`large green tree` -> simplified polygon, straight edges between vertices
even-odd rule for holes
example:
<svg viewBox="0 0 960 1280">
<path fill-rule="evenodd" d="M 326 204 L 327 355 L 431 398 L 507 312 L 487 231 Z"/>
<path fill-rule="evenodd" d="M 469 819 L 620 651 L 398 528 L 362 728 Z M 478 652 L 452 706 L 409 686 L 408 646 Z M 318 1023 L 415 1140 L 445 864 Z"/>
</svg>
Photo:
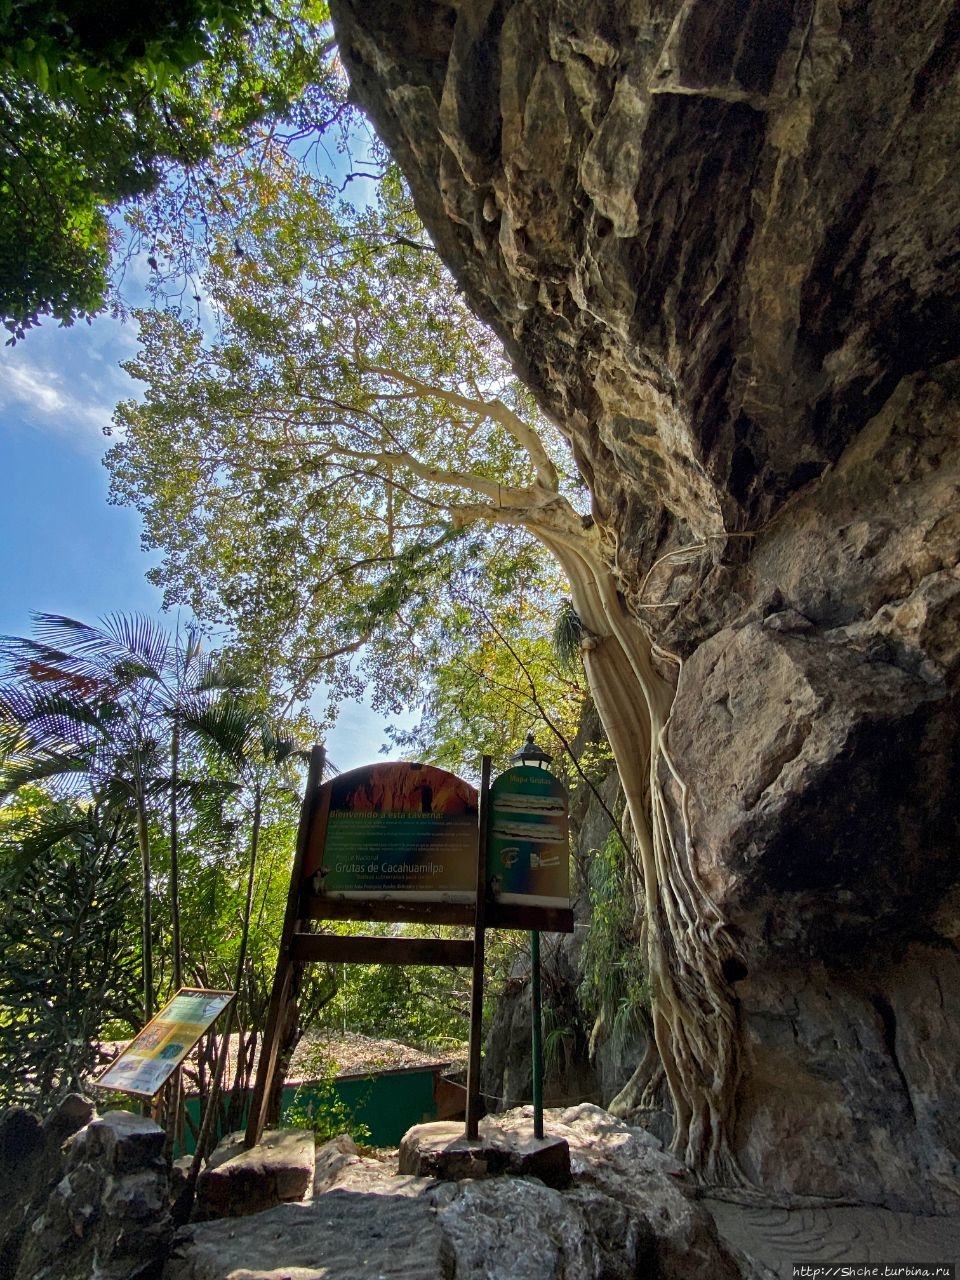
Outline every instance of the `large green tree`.
<svg viewBox="0 0 960 1280">
<path fill-rule="evenodd" d="M 711 1179 L 737 1176 L 727 1141 L 737 1070 L 737 1014 L 722 967 L 735 948 L 724 921 L 698 881 L 685 833 L 683 780 L 670 756 L 667 729 L 673 690 L 670 655 L 658 654 L 618 590 L 614 548 L 595 523 L 561 435 L 541 415 L 446 276 L 395 179 L 381 184 L 376 205 L 345 207 L 332 187 L 278 153 L 252 167 L 240 161 L 220 184 L 227 200 L 246 203 L 240 257 L 230 236 L 219 234 L 206 281 L 220 317 L 215 338 L 169 314 L 142 317 L 142 351 L 129 369 L 146 384 L 145 400 L 121 405 L 116 416 L 123 437 L 110 454 L 115 497 L 139 507 L 148 544 L 165 553 L 154 579 L 203 616 L 228 620 L 253 652 L 268 647 L 286 663 L 294 691 L 301 694 L 321 675 L 337 680 L 338 661 L 362 648 L 384 698 L 415 701 L 433 636 L 459 604 L 478 599 L 488 613 L 536 577 L 549 554 L 567 581 L 584 669 L 621 775 L 642 881 L 643 931 L 655 1036 L 676 1109 L 676 1149 Z M 679 798 L 678 827 L 667 821 L 667 780 Z"/>
<path fill-rule="evenodd" d="M 210 178 L 203 165 L 217 150 L 242 145 L 258 122 L 287 123 L 295 132 L 305 117 L 318 125 L 316 86 L 323 85 L 327 105 L 331 88 L 326 8 L 322 0 L 295 4 L 285 0 L 166 0 L 142 5 L 84 0 L 14 0 L 0 7 L 0 319 L 15 340 L 47 314 L 66 324 L 104 309 L 115 242 L 108 215 L 117 207 L 161 190 L 163 208 L 176 213 L 175 235 L 164 242 L 152 233 L 156 220 L 145 207 L 136 221 L 156 277 L 189 272 L 193 234 L 199 185 Z"/>
</svg>

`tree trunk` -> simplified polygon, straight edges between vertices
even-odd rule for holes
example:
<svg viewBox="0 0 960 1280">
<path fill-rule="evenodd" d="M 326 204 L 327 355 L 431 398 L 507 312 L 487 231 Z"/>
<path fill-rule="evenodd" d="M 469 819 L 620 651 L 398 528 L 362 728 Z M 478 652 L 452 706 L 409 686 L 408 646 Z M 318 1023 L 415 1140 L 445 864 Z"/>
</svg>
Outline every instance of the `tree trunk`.
<svg viewBox="0 0 960 1280">
<path fill-rule="evenodd" d="M 589 685 L 615 758 L 639 849 L 643 884 L 643 933 L 651 996 L 653 1034 L 670 1090 L 675 1114 L 674 1152 L 706 1182 L 738 1183 L 744 1180 L 730 1146 L 734 1101 L 740 1075 L 741 1039 L 735 1000 L 723 972 L 724 960 L 736 954 L 736 946 L 718 908 L 698 877 L 685 808 L 686 788 L 669 754 L 668 736 L 673 687 L 655 668 L 651 641 L 636 618 L 627 612 L 595 530 L 586 530 L 576 513 L 555 504 L 548 523 L 532 519 L 528 525 L 555 555 L 570 581 L 573 602 L 584 628 L 583 657 Z M 680 811 L 670 814 L 663 777 L 671 777 L 681 797 Z"/>
<path fill-rule="evenodd" d="M 172 729 L 170 757 L 171 761 L 170 794 L 170 898 L 172 945 L 173 985 L 175 991 L 183 986 L 179 885 L 179 857 L 178 802 L 177 796 L 180 747 L 180 724 L 175 716 Z"/>
<path fill-rule="evenodd" d="M 136 797 L 137 815 L 137 831 L 142 870 L 142 962 L 144 1023 L 149 1022 L 153 1015 L 153 960 L 152 937 L 152 884 L 151 851 L 149 829 L 144 797 L 139 792 Z"/>
<path fill-rule="evenodd" d="M 247 881 L 241 939 L 236 971 L 235 986 L 238 1001 L 242 985 L 249 936 L 252 908 L 255 877 L 262 817 L 263 789 L 262 782 L 258 778 L 255 783 L 253 812 L 250 842 Z"/>
</svg>

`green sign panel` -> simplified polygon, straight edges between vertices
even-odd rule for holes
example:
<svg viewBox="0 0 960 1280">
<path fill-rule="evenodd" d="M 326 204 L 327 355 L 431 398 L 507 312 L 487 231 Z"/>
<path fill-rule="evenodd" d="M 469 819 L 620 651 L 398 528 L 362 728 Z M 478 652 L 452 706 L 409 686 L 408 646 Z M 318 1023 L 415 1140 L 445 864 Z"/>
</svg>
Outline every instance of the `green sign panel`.
<svg viewBox="0 0 960 1280">
<path fill-rule="evenodd" d="M 354 770 L 329 782 L 329 807 L 318 806 L 319 817 L 310 836 L 304 864 L 304 878 L 310 891 L 321 896 L 345 899 L 401 899 L 407 901 L 471 902 L 475 896 L 477 837 L 477 797 L 475 789 L 457 776 L 432 766 L 404 762 L 379 764 Z"/>
<path fill-rule="evenodd" d="M 487 879 L 492 897 L 501 902 L 565 908 L 569 906 L 569 865 L 568 798 L 565 788 L 550 772 L 532 765 L 518 765 L 501 774 L 490 787 L 490 828 L 487 855 Z"/>
</svg>

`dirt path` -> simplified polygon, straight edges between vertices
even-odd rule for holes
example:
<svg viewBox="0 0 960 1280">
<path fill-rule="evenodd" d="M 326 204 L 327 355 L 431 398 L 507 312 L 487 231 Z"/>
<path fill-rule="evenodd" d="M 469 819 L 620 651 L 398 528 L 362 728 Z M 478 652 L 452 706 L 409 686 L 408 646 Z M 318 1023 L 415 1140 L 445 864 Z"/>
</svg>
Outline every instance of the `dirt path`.
<svg viewBox="0 0 960 1280">
<path fill-rule="evenodd" d="M 702 1203 L 712 1213 L 720 1232 L 727 1240 L 769 1267 L 778 1280 L 790 1280 L 793 1262 L 841 1267 L 863 1263 L 948 1265 L 960 1263 L 960 1218 L 923 1217 L 869 1207 L 845 1207 L 794 1209 L 748 1206 L 705 1197 Z"/>
</svg>

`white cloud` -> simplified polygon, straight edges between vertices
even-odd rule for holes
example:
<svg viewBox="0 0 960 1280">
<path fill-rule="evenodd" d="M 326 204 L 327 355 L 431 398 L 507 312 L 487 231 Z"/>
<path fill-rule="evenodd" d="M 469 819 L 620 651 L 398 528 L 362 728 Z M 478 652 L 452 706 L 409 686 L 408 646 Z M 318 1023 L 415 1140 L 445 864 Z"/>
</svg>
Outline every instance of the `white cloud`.
<svg viewBox="0 0 960 1280">
<path fill-rule="evenodd" d="M 0 365 L 0 410 L 8 425 L 20 424 L 57 439 L 58 443 L 89 456 L 101 457 L 107 442 L 102 430 L 109 425 L 115 403 L 130 392 L 133 386 L 118 367 L 118 361 L 125 356 L 128 336 L 117 326 L 118 333 L 96 335 L 100 341 L 91 341 L 94 335 L 83 328 L 42 330 L 28 336 L 24 342 L 4 353 Z"/>
<path fill-rule="evenodd" d="M 50 376 L 26 364 L 17 365 L 9 365 L 0 369 L 0 391 L 4 391 L 17 403 L 28 410 L 33 409 L 45 415 L 60 412 L 67 407 L 67 401 L 59 389 L 49 380 Z"/>
</svg>

